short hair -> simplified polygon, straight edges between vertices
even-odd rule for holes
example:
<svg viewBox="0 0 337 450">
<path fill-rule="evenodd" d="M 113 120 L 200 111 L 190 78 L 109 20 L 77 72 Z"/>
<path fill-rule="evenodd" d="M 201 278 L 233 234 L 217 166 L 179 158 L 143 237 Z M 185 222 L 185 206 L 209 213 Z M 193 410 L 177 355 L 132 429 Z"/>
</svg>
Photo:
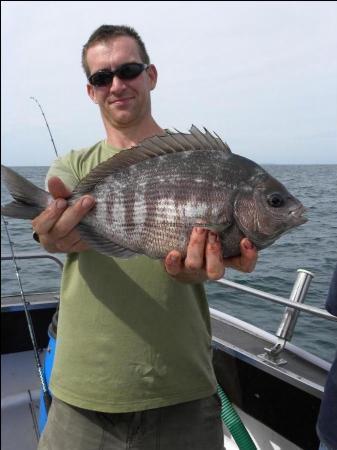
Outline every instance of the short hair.
<svg viewBox="0 0 337 450">
<path fill-rule="evenodd" d="M 87 53 L 89 48 L 100 42 L 106 42 L 113 38 L 123 36 L 127 36 L 133 38 L 136 42 L 138 46 L 142 62 L 146 64 L 150 64 L 150 59 L 144 44 L 139 34 L 131 27 L 124 25 L 102 25 L 93 32 L 89 38 L 87 42 L 83 47 L 82 52 L 82 66 L 88 79 L 91 74 L 87 61 Z"/>
</svg>

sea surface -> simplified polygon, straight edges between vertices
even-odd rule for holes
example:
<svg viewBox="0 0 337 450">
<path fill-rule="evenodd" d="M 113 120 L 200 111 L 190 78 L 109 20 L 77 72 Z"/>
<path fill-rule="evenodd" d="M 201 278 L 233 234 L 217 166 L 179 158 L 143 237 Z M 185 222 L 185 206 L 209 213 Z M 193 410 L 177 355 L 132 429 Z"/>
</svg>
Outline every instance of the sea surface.
<svg viewBox="0 0 337 450">
<path fill-rule="evenodd" d="M 244 274 L 230 269 L 226 271 L 225 278 L 284 297 L 289 298 L 299 268 L 305 269 L 315 274 L 304 302 L 308 305 L 324 308 L 329 285 L 337 260 L 337 165 L 271 165 L 265 167 L 268 172 L 284 183 L 291 193 L 298 197 L 307 209 L 308 222 L 282 237 L 270 247 L 260 252 L 256 270 L 250 274 Z M 253 324 L 271 333 L 275 333 L 283 315 L 284 307 L 252 296 L 248 294 L 214 283 L 207 283 L 206 288 L 210 306 Z M 291 342 L 331 362 L 336 351 L 337 339 L 337 324 L 301 311 L 292 341 Z M 21 279 L 23 284 L 24 292 L 58 289 L 60 281 L 60 271 L 56 263 L 45 261 L 43 268 L 38 261 L 19 261 Z M 16 252 L 40 252 L 40 247 L 32 238 L 30 221 L 7 218 L 9 232 Z M 12 261 L 2 262 L 1 276 L 2 294 L 18 292 L 18 283 Z M 18 167 L 14 169 L 34 183 L 43 188 L 47 167 Z M 10 252 L 7 236 L 1 221 L 1 246 L 2 254 Z M 6 189 L 2 184 L 1 203 L 8 202 L 10 197 Z M 64 256 L 59 256 L 64 261 Z"/>
</svg>

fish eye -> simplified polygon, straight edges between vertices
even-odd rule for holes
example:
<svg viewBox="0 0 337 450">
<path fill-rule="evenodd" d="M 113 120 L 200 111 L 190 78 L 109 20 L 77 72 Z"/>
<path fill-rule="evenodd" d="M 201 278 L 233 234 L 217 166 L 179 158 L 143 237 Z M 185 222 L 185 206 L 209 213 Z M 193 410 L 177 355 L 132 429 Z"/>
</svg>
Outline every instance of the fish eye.
<svg viewBox="0 0 337 450">
<path fill-rule="evenodd" d="M 278 193 L 274 193 L 270 195 L 269 195 L 267 200 L 269 205 L 275 208 L 282 207 L 285 203 L 285 202 L 282 196 Z"/>
</svg>

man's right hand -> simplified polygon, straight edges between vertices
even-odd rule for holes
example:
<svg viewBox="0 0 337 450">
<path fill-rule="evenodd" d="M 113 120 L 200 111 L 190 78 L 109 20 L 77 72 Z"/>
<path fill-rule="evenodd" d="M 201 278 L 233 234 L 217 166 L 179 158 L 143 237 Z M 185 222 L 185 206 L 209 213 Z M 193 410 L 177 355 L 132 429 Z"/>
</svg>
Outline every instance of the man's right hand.
<svg viewBox="0 0 337 450">
<path fill-rule="evenodd" d="M 86 251 L 90 247 L 81 239 L 79 232 L 74 228 L 95 204 L 95 200 L 92 196 L 86 195 L 80 198 L 72 206 L 68 206 L 66 199 L 72 194 L 59 177 L 51 177 L 48 181 L 48 189 L 54 200 L 40 215 L 33 219 L 32 224 L 34 231 L 38 234 L 40 243 L 48 252 L 52 253 L 61 252 L 65 253 Z"/>
</svg>

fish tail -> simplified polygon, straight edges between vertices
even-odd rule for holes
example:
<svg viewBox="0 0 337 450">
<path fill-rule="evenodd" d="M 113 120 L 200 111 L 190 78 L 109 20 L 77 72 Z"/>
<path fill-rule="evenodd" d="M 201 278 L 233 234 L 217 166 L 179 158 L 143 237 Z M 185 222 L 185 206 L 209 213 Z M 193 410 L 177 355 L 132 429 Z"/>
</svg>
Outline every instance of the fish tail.
<svg viewBox="0 0 337 450">
<path fill-rule="evenodd" d="M 1 214 L 10 217 L 24 219 L 33 219 L 37 216 L 48 206 L 51 196 L 48 192 L 38 187 L 11 169 L 2 165 L 1 166 L 1 177 L 4 183 L 5 184 L 14 200 L 13 202 L 1 206 Z"/>
</svg>

